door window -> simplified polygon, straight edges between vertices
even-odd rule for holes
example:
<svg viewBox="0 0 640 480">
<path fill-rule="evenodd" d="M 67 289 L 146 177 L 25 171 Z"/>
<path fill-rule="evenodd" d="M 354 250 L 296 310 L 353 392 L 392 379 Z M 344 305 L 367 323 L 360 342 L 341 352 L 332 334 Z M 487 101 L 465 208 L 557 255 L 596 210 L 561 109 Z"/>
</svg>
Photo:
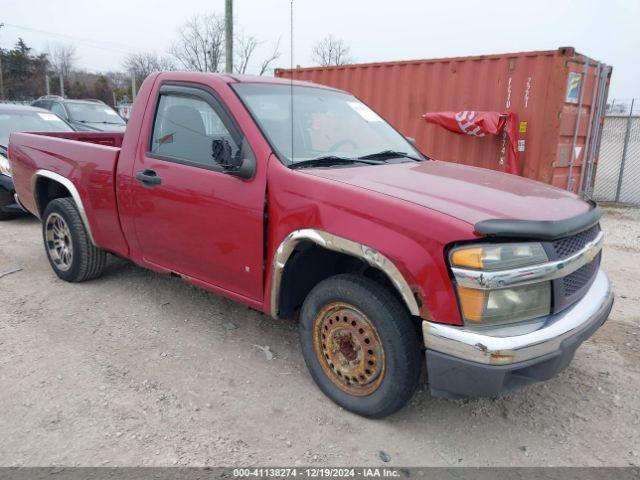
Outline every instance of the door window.
<svg viewBox="0 0 640 480">
<path fill-rule="evenodd" d="M 50 110 L 51 102 L 49 101 L 38 101 L 33 103 L 33 106 L 40 108 L 46 109 Z"/>
<path fill-rule="evenodd" d="M 169 157 L 185 163 L 211 168 L 219 166 L 214 157 L 214 151 L 218 151 L 222 148 L 227 149 L 233 158 L 239 155 L 240 146 L 235 141 L 219 115 L 209 103 L 198 97 L 168 93 L 160 96 L 155 119 L 151 143 L 151 153 L 162 156 Z"/>
</svg>

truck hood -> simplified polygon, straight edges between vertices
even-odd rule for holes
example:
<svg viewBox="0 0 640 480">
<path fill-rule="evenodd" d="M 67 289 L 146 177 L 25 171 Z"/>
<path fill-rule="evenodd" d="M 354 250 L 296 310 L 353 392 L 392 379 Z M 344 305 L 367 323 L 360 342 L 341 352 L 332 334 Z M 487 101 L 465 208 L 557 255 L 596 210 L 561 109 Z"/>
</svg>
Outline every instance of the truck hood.
<svg viewBox="0 0 640 480">
<path fill-rule="evenodd" d="M 545 184 L 517 176 L 485 169 L 438 161 L 425 161 L 418 163 L 404 163 L 375 166 L 361 166 L 349 168 L 318 168 L 303 170 L 305 173 L 355 186 L 426 207 L 457 218 L 473 225 L 480 221 L 492 219 L 545 220 L 553 221 L 567 219 L 586 212 L 592 207 L 574 194 Z"/>
</svg>

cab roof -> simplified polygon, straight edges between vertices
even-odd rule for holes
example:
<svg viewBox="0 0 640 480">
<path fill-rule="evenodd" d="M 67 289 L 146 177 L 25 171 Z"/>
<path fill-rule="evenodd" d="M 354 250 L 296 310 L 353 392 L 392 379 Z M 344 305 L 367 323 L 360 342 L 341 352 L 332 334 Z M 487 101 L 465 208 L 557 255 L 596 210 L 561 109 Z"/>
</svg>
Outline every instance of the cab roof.
<svg viewBox="0 0 640 480">
<path fill-rule="evenodd" d="M 262 84 L 303 86 L 343 92 L 344 91 L 335 88 L 310 82 L 267 76 L 218 73 L 188 72 L 170 71 L 156 73 L 164 80 L 172 78 L 187 81 L 191 80 L 206 83 L 206 80 L 213 77 L 228 84 L 239 83 L 247 83 Z"/>
</svg>

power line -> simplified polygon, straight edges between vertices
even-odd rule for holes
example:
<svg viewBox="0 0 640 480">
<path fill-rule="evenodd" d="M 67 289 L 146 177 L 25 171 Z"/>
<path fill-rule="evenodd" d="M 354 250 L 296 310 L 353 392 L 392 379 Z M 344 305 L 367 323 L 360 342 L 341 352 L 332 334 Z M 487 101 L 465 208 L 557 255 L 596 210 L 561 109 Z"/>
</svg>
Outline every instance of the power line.
<svg viewBox="0 0 640 480">
<path fill-rule="evenodd" d="M 49 31 L 4 22 L 5 27 L 10 27 L 14 29 L 22 30 L 45 35 L 66 39 L 74 42 L 75 43 L 83 43 L 87 46 L 102 50 L 116 52 L 124 54 L 133 54 L 138 52 L 128 49 L 128 46 L 114 42 L 97 40 Z"/>
</svg>

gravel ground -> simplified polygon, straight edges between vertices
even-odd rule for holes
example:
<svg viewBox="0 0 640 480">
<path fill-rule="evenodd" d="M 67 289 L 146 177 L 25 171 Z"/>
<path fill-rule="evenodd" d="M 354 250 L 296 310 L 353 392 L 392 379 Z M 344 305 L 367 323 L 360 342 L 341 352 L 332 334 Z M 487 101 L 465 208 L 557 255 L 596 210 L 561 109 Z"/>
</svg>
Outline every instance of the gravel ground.
<svg viewBox="0 0 640 480">
<path fill-rule="evenodd" d="M 611 277 L 618 297 L 609 321 L 579 349 L 571 366 L 556 378 L 497 399 L 455 401 L 432 398 L 424 387 L 405 410 L 382 421 L 366 420 L 340 409 L 321 394 L 307 373 L 297 343 L 296 324 L 274 320 L 225 299 L 184 284 L 178 279 L 158 275 L 113 258 L 103 278 L 74 286 L 57 280 L 46 261 L 37 220 L 27 218 L 0 224 L 0 272 L 20 270 L 0 277 L 0 465 L 164 466 L 171 465 L 384 465 L 428 466 L 640 465 L 640 355 L 638 331 L 640 320 L 640 210 L 608 208 L 602 223 L 607 235 L 604 267 Z"/>
</svg>

